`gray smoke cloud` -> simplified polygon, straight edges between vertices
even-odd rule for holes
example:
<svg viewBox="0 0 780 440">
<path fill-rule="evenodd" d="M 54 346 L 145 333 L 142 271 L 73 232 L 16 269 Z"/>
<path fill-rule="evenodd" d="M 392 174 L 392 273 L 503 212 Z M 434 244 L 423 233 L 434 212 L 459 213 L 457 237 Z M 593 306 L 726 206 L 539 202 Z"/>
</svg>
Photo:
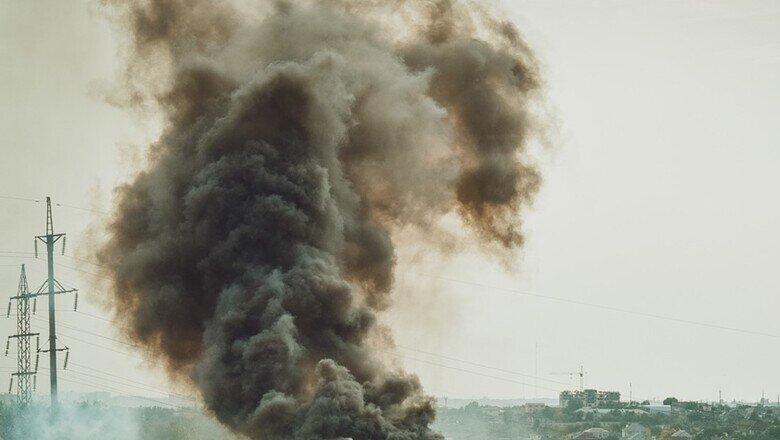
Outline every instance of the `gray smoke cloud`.
<svg viewBox="0 0 780 440">
<path fill-rule="evenodd" d="M 392 340 L 376 314 L 389 305 L 396 258 L 391 233 L 406 227 L 429 228 L 445 214 L 456 212 L 480 240 L 508 249 L 522 245 L 521 216 L 541 181 L 527 149 L 539 129 L 533 109 L 540 85 L 535 60 L 513 26 L 493 19 L 474 4 L 443 0 L 232 1 L 150 0 L 112 3 L 112 9 L 132 40 L 127 74 L 129 95 L 140 109 L 155 105 L 165 113 L 164 133 L 149 149 L 149 165 L 117 190 L 117 206 L 98 257 L 111 279 L 114 311 L 133 339 L 167 362 L 172 373 L 193 383 L 220 422 L 255 439 L 439 439 L 429 428 L 436 411 L 416 377 L 382 361 L 379 351 L 392 347 Z"/>
</svg>

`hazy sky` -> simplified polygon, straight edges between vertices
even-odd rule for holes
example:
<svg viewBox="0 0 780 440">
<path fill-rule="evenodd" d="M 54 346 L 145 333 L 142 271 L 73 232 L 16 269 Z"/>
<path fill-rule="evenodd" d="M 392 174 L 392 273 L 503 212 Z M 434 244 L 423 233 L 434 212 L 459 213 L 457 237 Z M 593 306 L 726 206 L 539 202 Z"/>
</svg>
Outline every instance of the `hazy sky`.
<svg viewBox="0 0 780 440">
<path fill-rule="evenodd" d="M 672 395 L 688 399 L 716 399 L 721 387 L 725 399 L 758 399 L 763 391 L 773 399 L 780 391 L 780 332 L 779 311 L 780 209 L 776 193 L 780 185 L 780 131 L 780 3 L 771 0 L 649 1 L 568 0 L 504 1 L 502 8 L 523 32 L 544 66 L 550 103 L 560 127 L 544 160 L 545 183 L 526 227 L 527 247 L 509 272 L 498 262 L 470 254 L 443 263 L 426 259 L 414 264 L 402 250 L 396 307 L 384 318 L 394 329 L 404 365 L 419 374 L 430 393 L 459 397 L 507 397 L 552 396 L 577 380 L 549 373 L 585 369 L 587 386 L 627 393 L 632 382 L 635 400 Z M 59 203 L 100 211 L 110 210 L 111 189 L 134 169 L 137 156 L 154 130 L 104 101 L 120 61 L 116 38 L 93 1 L 0 1 L 0 196 L 39 199 L 49 194 Z M 141 369 L 140 357 L 108 338 L 118 338 L 97 304 L 104 293 L 90 289 L 89 274 L 97 269 L 73 257 L 86 245 L 85 231 L 101 219 L 100 213 L 59 206 L 55 212 L 55 228 L 70 234 L 66 256 L 58 258 L 57 277 L 83 290 L 79 309 L 93 316 L 62 311 L 60 341 L 72 348 L 72 370 L 62 374 L 62 390 L 110 389 L 156 395 L 139 383 L 168 390 L 160 371 Z M 0 303 L 16 292 L 19 263 L 28 263 L 30 280 L 36 289 L 45 277 L 45 262 L 9 252 L 33 252 L 33 235 L 44 233 L 44 207 L 37 203 L 0 198 Z M 0 357 L 0 390 L 4 384 L 16 360 Z M 0 338 L 15 331 L 14 319 L 0 319 Z M 119 374 L 135 382 L 123 384 L 100 372 Z M 72 308 L 72 298 L 58 298 L 58 310 Z M 746 333 L 699 325 L 694 322 L 751 331 Z M 41 374 L 38 392 L 48 392 L 47 378 Z M 45 312 L 32 321 L 38 329 L 45 324 Z M 539 380 L 507 372 L 540 376 Z"/>
</svg>

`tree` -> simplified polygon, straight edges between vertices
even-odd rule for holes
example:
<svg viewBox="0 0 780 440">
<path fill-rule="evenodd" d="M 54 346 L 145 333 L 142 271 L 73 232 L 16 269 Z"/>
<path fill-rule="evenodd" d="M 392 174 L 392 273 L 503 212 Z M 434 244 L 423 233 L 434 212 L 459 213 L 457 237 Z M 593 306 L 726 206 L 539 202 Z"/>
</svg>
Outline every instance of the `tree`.
<svg viewBox="0 0 780 440">
<path fill-rule="evenodd" d="M 479 405 L 476 401 L 472 401 L 464 407 L 464 410 L 468 412 L 475 411 L 479 409 Z"/>
<path fill-rule="evenodd" d="M 576 412 L 576 411 L 584 406 L 582 401 L 578 400 L 570 400 L 565 407 L 565 411 L 571 413 Z"/>
<path fill-rule="evenodd" d="M 673 397 L 667 397 L 667 398 L 663 400 L 663 404 L 666 405 L 672 405 L 679 402 L 679 401 L 677 398 Z"/>
</svg>

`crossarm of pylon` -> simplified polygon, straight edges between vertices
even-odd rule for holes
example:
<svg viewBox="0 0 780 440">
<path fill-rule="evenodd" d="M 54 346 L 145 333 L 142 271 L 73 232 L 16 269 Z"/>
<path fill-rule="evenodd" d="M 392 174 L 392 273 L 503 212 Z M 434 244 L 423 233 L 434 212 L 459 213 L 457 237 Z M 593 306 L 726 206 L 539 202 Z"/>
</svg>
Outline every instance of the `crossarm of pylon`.
<svg viewBox="0 0 780 440">
<path fill-rule="evenodd" d="M 50 293 L 42 288 L 35 292 L 27 296 L 31 298 L 39 296 L 46 296 Z M 53 294 L 57 295 L 62 294 L 73 293 L 77 292 L 78 289 L 62 289 L 64 290 L 60 290 L 52 292 Z"/>
<path fill-rule="evenodd" d="M 65 235 L 64 233 L 59 233 L 61 234 L 52 234 L 53 239 L 53 243 L 57 241 Z M 47 235 L 42 235 L 40 236 L 35 236 L 36 239 L 40 240 L 45 243 L 47 242 Z"/>
<path fill-rule="evenodd" d="M 40 334 L 38 333 L 28 333 L 24 334 L 17 334 L 8 336 L 9 340 L 11 338 L 16 338 L 33 336 L 37 336 Z"/>
<path fill-rule="evenodd" d="M 54 351 L 58 352 L 67 351 L 70 349 L 66 347 L 67 348 L 59 348 Z M 50 348 L 45 350 L 40 350 L 39 353 L 46 353 L 51 352 Z"/>
</svg>

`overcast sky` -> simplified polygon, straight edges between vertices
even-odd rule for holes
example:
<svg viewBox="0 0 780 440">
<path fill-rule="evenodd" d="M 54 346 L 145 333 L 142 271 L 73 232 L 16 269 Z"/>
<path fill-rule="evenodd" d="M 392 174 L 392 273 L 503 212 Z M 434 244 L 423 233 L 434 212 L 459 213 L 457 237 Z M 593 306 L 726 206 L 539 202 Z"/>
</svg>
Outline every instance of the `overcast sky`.
<svg viewBox="0 0 780 440">
<path fill-rule="evenodd" d="M 632 382 L 635 400 L 672 395 L 687 399 L 716 399 L 721 388 L 725 399 L 758 399 L 764 391 L 773 401 L 780 391 L 780 323 L 776 317 L 780 306 L 780 207 L 778 201 L 780 154 L 780 3 L 771 0 L 651 1 L 572 0 L 504 1 L 502 8 L 525 35 L 544 66 L 550 104 L 559 125 L 553 149 L 543 158 L 545 182 L 526 227 L 528 245 L 509 271 L 496 261 L 469 254 L 445 262 L 424 260 L 414 265 L 401 249 L 396 305 L 384 318 L 394 330 L 404 365 L 420 375 L 430 393 L 455 397 L 554 397 L 559 390 L 578 384 L 576 379 L 549 373 L 585 369 L 587 386 L 628 392 Z M 57 277 L 82 289 L 80 313 L 60 312 L 61 342 L 71 347 L 73 370 L 62 374 L 62 390 L 111 389 L 157 396 L 152 389 L 170 389 L 159 370 L 142 368 L 140 356 L 127 351 L 98 304 L 103 293 L 89 287 L 90 264 L 77 259 L 87 242 L 84 234 L 110 209 L 111 189 L 135 168 L 136 157 L 155 130 L 104 101 L 120 61 L 115 37 L 93 1 L 0 1 L 0 196 L 39 199 L 48 195 L 66 206 L 55 209 L 55 229 L 70 233 L 66 256 L 58 256 Z M 38 203 L 0 198 L 0 299 L 15 294 L 19 264 L 28 263 L 31 284 L 37 287 L 45 277 L 45 263 L 21 252 L 33 252 L 33 235 L 44 233 L 44 206 Z M 0 358 L 0 389 L 14 367 L 14 358 Z M 0 338 L 14 332 L 14 319 L 0 319 Z M 72 297 L 58 298 L 58 311 L 72 308 Z M 99 371 L 126 376 L 131 382 L 118 383 Z M 46 313 L 39 313 L 32 323 L 42 330 Z M 40 377 L 38 392 L 48 392 L 47 379 Z"/>
</svg>

